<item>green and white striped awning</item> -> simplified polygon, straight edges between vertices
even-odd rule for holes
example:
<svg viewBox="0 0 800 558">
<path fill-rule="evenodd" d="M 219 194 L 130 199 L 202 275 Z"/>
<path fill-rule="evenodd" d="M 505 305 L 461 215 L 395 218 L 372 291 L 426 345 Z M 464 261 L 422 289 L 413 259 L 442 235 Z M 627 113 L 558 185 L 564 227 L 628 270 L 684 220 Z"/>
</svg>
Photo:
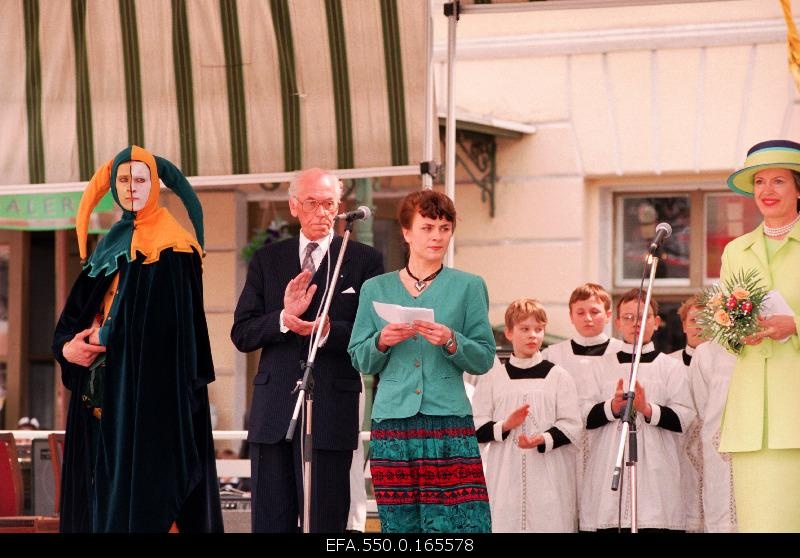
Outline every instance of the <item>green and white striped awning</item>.
<svg viewBox="0 0 800 558">
<path fill-rule="evenodd" d="M 0 49 L 5 69 L 0 89 L 0 194 L 19 194 L 29 184 L 33 192 L 48 191 L 45 184 L 77 184 L 88 179 L 97 167 L 130 143 L 140 145 L 175 162 L 189 176 L 213 180 L 214 175 L 227 177 L 223 184 L 236 184 L 235 176 L 280 173 L 315 166 L 332 169 L 366 169 L 376 167 L 416 166 L 423 160 L 428 62 L 429 1 L 419 0 L 2 0 L 0 19 Z"/>
</svg>

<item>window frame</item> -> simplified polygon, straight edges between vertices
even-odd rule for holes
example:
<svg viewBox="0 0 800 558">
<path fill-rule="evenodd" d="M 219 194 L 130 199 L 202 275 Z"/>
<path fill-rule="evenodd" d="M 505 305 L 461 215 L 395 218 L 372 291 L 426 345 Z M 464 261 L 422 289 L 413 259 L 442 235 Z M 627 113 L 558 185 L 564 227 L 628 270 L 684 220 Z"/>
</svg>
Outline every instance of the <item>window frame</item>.
<svg viewBox="0 0 800 558">
<path fill-rule="evenodd" d="M 690 237 L 690 257 L 689 280 L 681 285 L 670 279 L 655 279 L 652 295 L 662 307 L 669 303 L 678 304 L 690 296 L 698 293 L 704 288 L 718 281 L 718 278 L 707 278 L 707 252 L 706 239 L 708 232 L 707 200 L 712 196 L 733 193 L 726 186 L 727 174 L 701 175 L 643 176 L 590 179 L 586 181 L 589 204 L 597 204 L 597 261 L 598 277 L 601 283 L 608 286 L 612 298 L 614 315 L 611 321 L 616 321 L 616 304 L 623 293 L 640 285 L 640 280 L 618 280 L 617 270 L 622 266 L 618 261 L 621 244 L 622 225 L 618 218 L 618 207 L 624 197 L 666 197 L 680 195 L 689 195 L 690 211 L 689 225 L 692 231 L 700 231 Z M 662 321 L 668 319 L 669 315 L 659 311 Z M 614 322 L 614 334 L 618 335 Z"/>
<path fill-rule="evenodd" d="M 608 286 L 612 296 L 617 296 L 638 285 L 639 281 L 634 285 L 621 284 L 616 281 L 615 273 L 617 253 L 616 197 L 620 195 L 636 195 L 644 197 L 665 196 L 676 194 L 689 194 L 691 207 L 690 226 L 693 230 L 700 230 L 703 234 L 693 234 L 690 245 L 690 254 L 705 254 L 705 207 L 701 198 L 710 193 L 722 194 L 731 192 L 726 185 L 727 173 L 709 173 L 704 175 L 688 174 L 677 174 L 666 176 L 654 176 L 650 175 L 594 178 L 587 178 L 586 183 L 590 206 L 596 202 L 598 209 L 596 226 L 597 260 L 598 278 L 601 283 Z M 698 265 L 692 260 L 690 264 L 689 282 L 686 286 L 665 284 L 663 279 L 656 279 L 652 292 L 659 300 L 663 297 L 688 297 L 716 280 L 704 281 L 705 264 Z"/>
<path fill-rule="evenodd" d="M 690 192 L 677 192 L 665 191 L 656 193 L 650 192 L 641 193 L 625 192 L 615 192 L 613 200 L 614 235 L 612 240 L 613 250 L 613 270 L 612 283 L 614 287 L 626 290 L 637 287 L 641 284 L 641 278 L 624 278 L 624 233 L 622 216 L 624 200 L 638 197 L 647 198 L 687 197 L 690 211 L 690 231 L 695 231 L 694 220 L 695 195 Z M 693 259 L 693 243 L 695 235 L 691 234 L 690 251 L 689 275 L 685 278 L 658 278 L 654 283 L 654 290 L 656 285 L 663 288 L 678 287 L 691 287 L 692 281 Z"/>
</svg>

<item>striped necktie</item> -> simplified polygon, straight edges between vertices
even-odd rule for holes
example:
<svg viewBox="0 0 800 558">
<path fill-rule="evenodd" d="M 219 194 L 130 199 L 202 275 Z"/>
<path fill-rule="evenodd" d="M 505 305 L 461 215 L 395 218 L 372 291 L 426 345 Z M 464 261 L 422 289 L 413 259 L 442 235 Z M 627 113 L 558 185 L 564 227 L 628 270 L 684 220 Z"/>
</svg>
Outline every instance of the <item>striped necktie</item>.
<svg viewBox="0 0 800 558">
<path fill-rule="evenodd" d="M 310 242 L 307 246 L 305 252 L 304 258 L 301 266 L 303 271 L 310 271 L 313 275 L 315 272 L 315 265 L 312 256 L 313 251 L 318 247 L 318 243 L 314 242 Z"/>
</svg>

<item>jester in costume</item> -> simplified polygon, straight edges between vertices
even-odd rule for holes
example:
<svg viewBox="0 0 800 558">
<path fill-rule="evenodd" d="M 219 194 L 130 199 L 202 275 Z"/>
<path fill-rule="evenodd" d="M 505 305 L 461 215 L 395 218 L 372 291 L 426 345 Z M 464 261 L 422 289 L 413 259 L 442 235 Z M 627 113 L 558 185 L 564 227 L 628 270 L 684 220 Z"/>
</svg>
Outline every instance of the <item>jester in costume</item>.
<svg viewBox="0 0 800 558">
<path fill-rule="evenodd" d="M 99 168 L 83 193 L 76 220 L 79 250 L 84 268 L 72 289 L 55 330 L 53 351 L 61 366 L 63 383 L 71 392 L 66 429 L 60 500 L 61 532 L 167 532 L 174 523 L 181 532 L 222 532 L 222 522 L 207 387 L 215 379 L 203 302 L 202 273 L 203 220 L 201 204 L 185 177 L 172 163 L 133 145 Z M 90 213 L 109 189 L 123 213 L 87 260 L 87 237 Z M 160 180 L 176 193 L 185 205 L 197 236 L 184 229 L 166 209 L 158 205 Z"/>
</svg>

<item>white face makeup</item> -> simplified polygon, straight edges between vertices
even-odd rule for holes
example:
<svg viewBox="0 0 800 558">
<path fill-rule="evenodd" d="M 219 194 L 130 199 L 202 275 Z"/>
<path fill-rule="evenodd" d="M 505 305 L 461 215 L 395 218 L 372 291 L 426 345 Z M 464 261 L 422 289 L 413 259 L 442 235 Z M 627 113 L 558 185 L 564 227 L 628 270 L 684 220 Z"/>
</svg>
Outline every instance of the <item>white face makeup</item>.
<svg viewBox="0 0 800 558">
<path fill-rule="evenodd" d="M 149 167 L 145 163 L 138 161 L 133 161 L 120 164 L 117 169 L 116 182 L 115 186 L 120 204 L 126 210 L 135 212 L 141 210 L 145 205 L 149 197 L 150 190 L 152 185 Z"/>
</svg>

